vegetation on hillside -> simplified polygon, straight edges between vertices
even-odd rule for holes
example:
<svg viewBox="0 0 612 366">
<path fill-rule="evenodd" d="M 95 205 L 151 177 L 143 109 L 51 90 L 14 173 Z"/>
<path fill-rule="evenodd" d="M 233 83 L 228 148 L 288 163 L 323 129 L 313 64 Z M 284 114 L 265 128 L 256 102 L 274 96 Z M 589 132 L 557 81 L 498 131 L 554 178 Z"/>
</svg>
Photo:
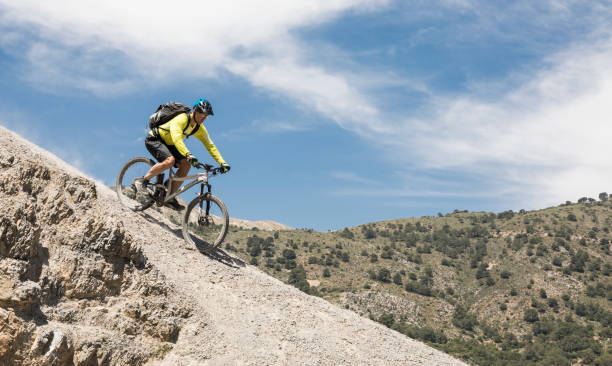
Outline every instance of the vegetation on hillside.
<svg viewBox="0 0 612 366">
<path fill-rule="evenodd" d="M 574 204 L 570 202 L 544 210 L 494 213 L 456 211 L 445 215 L 378 222 L 328 233 L 305 230 L 270 232 L 232 228 L 225 246 L 251 264 L 311 295 L 316 295 L 470 362 L 481 365 L 612 365 L 612 310 L 612 275 L 611 245 L 612 203 L 605 192 L 597 200 L 584 197 Z"/>
</svg>

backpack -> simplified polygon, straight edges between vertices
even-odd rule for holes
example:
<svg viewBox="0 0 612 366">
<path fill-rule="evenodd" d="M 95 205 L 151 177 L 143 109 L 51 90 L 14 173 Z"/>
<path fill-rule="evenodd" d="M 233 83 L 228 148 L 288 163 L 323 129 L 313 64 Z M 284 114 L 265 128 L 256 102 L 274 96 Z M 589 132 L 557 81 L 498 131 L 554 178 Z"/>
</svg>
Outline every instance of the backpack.
<svg viewBox="0 0 612 366">
<path fill-rule="evenodd" d="M 149 121 L 149 128 L 152 129 L 156 128 L 165 123 L 169 121 L 173 118 L 182 113 L 189 113 L 191 109 L 187 106 L 183 104 L 176 102 L 170 102 L 165 104 L 160 105 L 155 112 L 150 116 Z"/>
<path fill-rule="evenodd" d="M 168 102 L 168 103 L 160 105 L 155 112 L 150 116 L 149 121 L 149 128 L 155 132 L 155 134 L 158 134 L 157 128 L 163 124 L 169 121 L 173 118 L 182 113 L 186 113 L 188 117 L 188 122 L 183 132 L 189 127 L 189 113 L 191 110 L 191 108 L 181 103 L 175 102 Z M 196 126 L 187 137 L 194 134 L 199 128 L 199 125 Z"/>
</svg>

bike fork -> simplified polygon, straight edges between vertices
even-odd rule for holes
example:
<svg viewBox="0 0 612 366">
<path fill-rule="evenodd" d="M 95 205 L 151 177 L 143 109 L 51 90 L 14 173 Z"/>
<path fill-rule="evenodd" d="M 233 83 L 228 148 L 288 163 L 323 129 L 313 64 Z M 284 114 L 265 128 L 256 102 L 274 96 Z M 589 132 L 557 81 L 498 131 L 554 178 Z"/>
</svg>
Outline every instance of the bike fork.
<svg viewBox="0 0 612 366">
<path fill-rule="evenodd" d="M 206 209 L 205 213 L 206 217 L 209 215 L 210 211 L 210 201 L 208 198 L 206 201 Z M 211 193 L 211 185 L 207 183 L 206 185 L 207 187 L 207 193 L 209 197 Z M 201 191 L 200 196 L 204 198 L 205 197 L 204 192 L 204 184 L 202 184 L 201 187 Z M 202 212 L 202 201 L 204 200 L 200 200 L 200 212 Z"/>
</svg>

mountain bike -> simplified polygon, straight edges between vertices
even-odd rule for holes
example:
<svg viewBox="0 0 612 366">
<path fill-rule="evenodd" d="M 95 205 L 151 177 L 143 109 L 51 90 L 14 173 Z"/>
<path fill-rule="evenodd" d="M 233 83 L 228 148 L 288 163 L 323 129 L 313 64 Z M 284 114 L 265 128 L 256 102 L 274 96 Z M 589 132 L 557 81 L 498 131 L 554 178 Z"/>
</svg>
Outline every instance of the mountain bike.
<svg viewBox="0 0 612 366">
<path fill-rule="evenodd" d="M 144 176 L 155 163 L 152 159 L 144 157 L 136 157 L 127 162 L 122 168 L 117 178 L 116 185 L 116 193 L 121 203 L 133 211 L 143 211 L 155 204 L 160 207 L 179 195 L 200 183 L 200 192 L 188 205 L 185 211 L 182 224 L 182 233 L 185 240 L 188 244 L 198 247 L 196 244 L 197 238 L 203 240 L 207 245 L 206 249 L 200 251 L 207 252 L 215 249 L 223 242 L 229 227 L 229 216 L 225 204 L 217 197 L 211 194 L 211 186 L 208 179 L 222 173 L 221 168 L 215 168 L 211 165 L 205 164 L 198 164 L 195 169 L 204 169 L 203 173 L 181 177 L 176 177 L 173 168 L 169 169 L 169 177 L 165 183 L 163 172 L 150 181 L 149 188 L 153 189 L 145 192 L 138 192 L 134 183 L 135 179 Z M 178 181 L 184 181 L 194 180 L 178 189 L 175 193 L 170 194 L 172 183 Z"/>
</svg>

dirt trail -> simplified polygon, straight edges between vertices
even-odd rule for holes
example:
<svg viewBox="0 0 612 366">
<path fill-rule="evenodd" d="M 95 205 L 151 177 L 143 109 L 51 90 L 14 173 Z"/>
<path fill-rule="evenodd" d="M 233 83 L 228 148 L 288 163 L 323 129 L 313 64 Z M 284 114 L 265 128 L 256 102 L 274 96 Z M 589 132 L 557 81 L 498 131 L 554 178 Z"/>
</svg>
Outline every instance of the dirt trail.
<svg viewBox="0 0 612 366">
<path fill-rule="evenodd" d="M 139 246 L 149 265 L 159 272 L 159 279 L 173 289 L 191 310 L 191 315 L 182 326 L 176 341 L 162 359 L 149 359 L 148 364 L 155 365 L 418 365 L 465 365 L 454 358 L 347 310 L 341 309 L 317 297 L 310 296 L 267 275 L 256 268 L 246 265 L 230 253 L 220 251 L 206 256 L 184 243 L 179 227 L 171 223 L 161 214 L 153 210 L 142 213 L 133 213 L 120 205 L 113 191 L 102 184 L 96 183 L 97 199 L 92 210 L 102 212 L 121 221 L 125 230 Z M 85 176 L 50 153 L 39 148 L 0 126 L 0 144 L 10 144 L 13 152 L 42 162 L 50 169 L 60 169 L 73 176 Z"/>
</svg>

